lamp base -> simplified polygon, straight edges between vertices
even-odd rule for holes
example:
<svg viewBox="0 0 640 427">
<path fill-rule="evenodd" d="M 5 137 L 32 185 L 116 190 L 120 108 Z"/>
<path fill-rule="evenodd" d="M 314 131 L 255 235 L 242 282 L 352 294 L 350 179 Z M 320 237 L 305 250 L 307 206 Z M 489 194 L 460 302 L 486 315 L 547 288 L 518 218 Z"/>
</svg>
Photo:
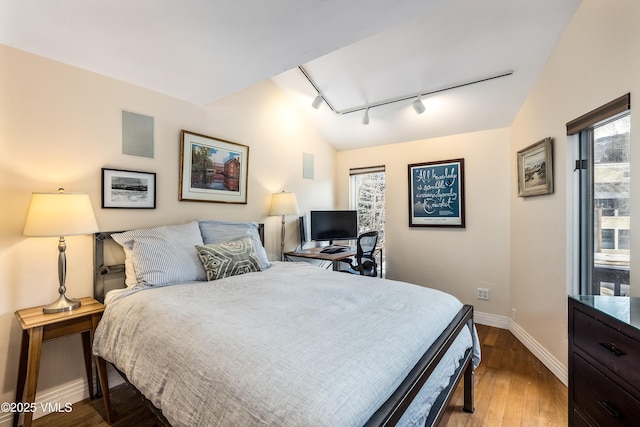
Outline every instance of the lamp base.
<svg viewBox="0 0 640 427">
<path fill-rule="evenodd" d="M 50 304 L 43 307 L 43 312 L 48 314 L 49 313 L 56 313 L 66 311 L 70 311 L 75 309 L 81 306 L 80 300 L 67 298 L 64 294 L 60 294 L 59 298 L 54 302 Z"/>
</svg>

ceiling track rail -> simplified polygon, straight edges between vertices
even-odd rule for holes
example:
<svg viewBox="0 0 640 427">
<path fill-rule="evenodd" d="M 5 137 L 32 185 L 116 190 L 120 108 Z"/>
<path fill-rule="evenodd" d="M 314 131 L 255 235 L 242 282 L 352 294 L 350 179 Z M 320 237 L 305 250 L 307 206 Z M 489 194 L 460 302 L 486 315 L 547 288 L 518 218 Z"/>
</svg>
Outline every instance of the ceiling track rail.
<svg viewBox="0 0 640 427">
<path fill-rule="evenodd" d="M 431 95 L 443 92 L 477 84 L 505 77 L 510 76 L 515 72 L 510 70 L 482 78 L 457 84 L 434 90 L 412 94 L 373 103 L 365 105 L 342 110 L 338 110 L 333 106 L 306 71 L 302 66 L 298 66 L 299 69 L 330 109 L 335 113 L 339 115 L 348 114 L 394 103 Z"/>
</svg>

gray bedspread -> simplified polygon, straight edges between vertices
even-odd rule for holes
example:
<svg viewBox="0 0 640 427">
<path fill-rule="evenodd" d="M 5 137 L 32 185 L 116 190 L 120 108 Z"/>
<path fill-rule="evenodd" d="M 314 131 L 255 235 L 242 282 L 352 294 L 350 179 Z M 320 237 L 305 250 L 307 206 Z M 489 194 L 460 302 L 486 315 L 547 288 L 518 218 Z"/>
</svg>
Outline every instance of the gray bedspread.
<svg viewBox="0 0 640 427">
<path fill-rule="evenodd" d="M 164 415 L 175 426 L 361 426 L 390 395 L 463 305 L 456 298 L 436 290 L 395 281 L 362 277 L 328 271 L 303 263 L 275 263 L 270 269 L 209 282 L 188 283 L 149 289 L 134 288 L 111 299 L 95 334 L 93 352 L 115 365 Z M 401 424 L 412 425 L 423 421 L 433 399 L 447 384 L 464 351 L 472 345 L 471 333 L 465 328 L 431 378 Z"/>
</svg>

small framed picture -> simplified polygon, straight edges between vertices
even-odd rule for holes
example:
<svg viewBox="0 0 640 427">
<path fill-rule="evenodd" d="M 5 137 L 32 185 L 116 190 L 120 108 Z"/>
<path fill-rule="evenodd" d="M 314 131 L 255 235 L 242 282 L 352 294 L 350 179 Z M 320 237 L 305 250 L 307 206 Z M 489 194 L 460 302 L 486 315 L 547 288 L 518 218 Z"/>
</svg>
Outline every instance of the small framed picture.
<svg viewBox="0 0 640 427">
<path fill-rule="evenodd" d="M 409 227 L 465 227 L 464 176 L 464 158 L 450 160 L 429 162 L 408 165 L 409 191 Z"/>
<path fill-rule="evenodd" d="M 130 171 L 126 170 L 102 168 L 102 208 L 119 208 L 142 209 L 155 209 L 156 205 L 156 174 L 149 172 Z"/>
<path fill-rule="evenodd" d="M 249 147 L 244 145 L 183 130 L 181 134 L 180 187 L 179 200 L 207 202 L 247 204 L 247 186 Z"/>
<path fill-rule="evenodd" d="M 518 196 L 523 197 L 547 194 L 551 194 L 554 190 L 553 181 L 552 142 L 552 138 L 546 138 L 517 152 L 518 177 Z"/>
</svg>

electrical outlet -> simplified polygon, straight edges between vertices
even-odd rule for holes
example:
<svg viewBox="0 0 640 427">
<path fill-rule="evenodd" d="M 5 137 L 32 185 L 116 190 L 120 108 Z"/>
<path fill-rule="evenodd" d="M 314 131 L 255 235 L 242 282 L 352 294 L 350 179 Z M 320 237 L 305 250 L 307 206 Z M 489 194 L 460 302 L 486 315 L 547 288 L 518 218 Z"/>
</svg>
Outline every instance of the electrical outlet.
<svg viewBox="0 0 640 427">
<path fill-rule="evenodd" d="M 477 299 L 485 300 L 489 300 L 489 289 L 485 288 L 477 288 Z"/>
<path fill-rule="evenodd" d="M 514 308 L 512 308 L 512 320 L 515 321 L 516 321 L 516 309 Z"/>
</svg>

